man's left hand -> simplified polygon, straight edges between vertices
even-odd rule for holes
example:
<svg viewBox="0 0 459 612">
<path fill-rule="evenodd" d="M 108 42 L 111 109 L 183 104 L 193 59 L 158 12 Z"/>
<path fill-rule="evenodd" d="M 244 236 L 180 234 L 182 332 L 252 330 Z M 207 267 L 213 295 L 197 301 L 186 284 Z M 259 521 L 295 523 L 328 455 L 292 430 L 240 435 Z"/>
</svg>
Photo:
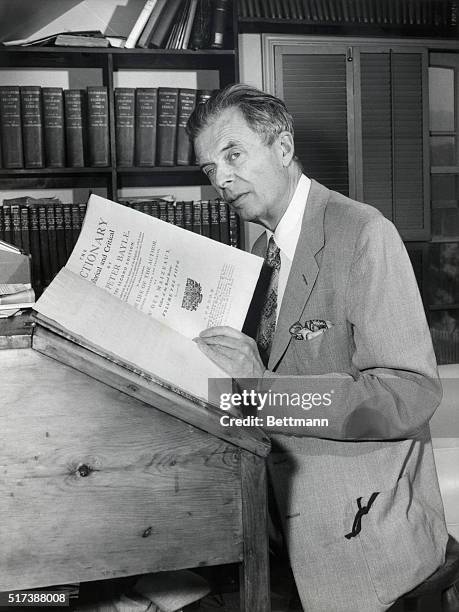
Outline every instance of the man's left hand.
<svg viewBox="0 0 459 612">
<path fill-rule="evenodd" d="M 260 357 L 257 345 L 253 339 L 231 327 L 225 326 L 219 326 L 206 329 L 200 333 L 199 337 L 194 339 L 201 351 L 207 356 L 230 376 L 235 379 L 250 378 L 261 378 L 265 370 L 264 365 Z"/>
</svg>

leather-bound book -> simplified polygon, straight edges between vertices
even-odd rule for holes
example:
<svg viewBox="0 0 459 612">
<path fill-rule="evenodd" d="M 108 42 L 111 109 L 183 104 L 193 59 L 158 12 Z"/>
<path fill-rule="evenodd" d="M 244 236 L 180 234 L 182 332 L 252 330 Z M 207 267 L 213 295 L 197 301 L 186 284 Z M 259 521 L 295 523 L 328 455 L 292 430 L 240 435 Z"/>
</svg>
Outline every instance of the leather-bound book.
<svg viewBox="0 0 459 612">
<path fill-rule="evenodd" d="M 70 167 L 85 167 L 85 118 L 86 114 L 85 103 L 85 91 L 80 89 L 69 89 L 64 91 L 65 126 L 66 142 L 67 165 Z"/>
<path fill-rule="evenodd" d="M 44 136 L 46 167 L 65 167 L 65 147 L 64 124 L 64 111 L 63 92 L 62 88 L 54 87 L 42 87 Z"/>
<path fill-rule="evenodd" d="M 179 90 L 178 107 L 177 136 L 177 152 L 176 157 L 177 161 L 177 165 L 190 165 L 192 162 L 192 156 L 193 150 L 192 143 L 186 132 L 186 126 L 189 118 L 195 108 L 197 92 L 195 89 L 187 89 L 183 88 Z"/>
<path fill-rule="evenodd" d="M 157 88 L 137 88 L 136 92 L 135 127 L 135 157 L 136 165 L 148 167 L 155 166 L 156 160 L 157 111 L 157 103 L 158 93 Z"/>
<path fill-rule="evenodd" d="M 44 151 L 43 126 L 41 86 L 24 86 L 20 88 L 22 121 L 22 129 L 24 160 L 24 166 L 27 168 L 41 168 L 45 166 Z"/>
<path fill-rule="evenodd" d="M 114 95 L 115 97 L 115 128 L 116 148 L 117 166 L 123 166 L 132 167 L 134 163 L 135 131 L 135 88 L 120 87 L 115 89 Z"/>
<path fill-rule="evenodd" d="M 158 138 L 158 159 L 159 165 L 167 166 L 171 166 L 175 165 L 176 153 L 176 140 L 177 128 L 178 106 L 178 96 L 179 92 L 178 88 L 173 88 L 165 87 L 158 90 L 158 122 L 157 126 Z"/>
<path fill-rule="evenodd" d="M 21 111 L 20 88 L 17 86 L 0 86 L 0 132 L 2 147 L 2 160 L 4 168 L 23 168 L 23 147 L 22 132 Z"/>
<path fill-rule="evenodd" d="M 89 165 L 92 167 L 105 167 L 110 165 L 109 135 L 108 95 L 106 86 L 88 86 L 87 91 L 88 138 L 88 143 Z"/>
<path fill-rule="evenodd" d="M 210 216 L 210 237 L 216 241 L 220 241 L 220 223 L 219 206 L 219 202 L 216 200 L 212 200 L 209 202 Z"/>
<path fill-rule="evenodd" d="M 219 220 L 220 236 L 220 240 L 222 243 L 230 245 L 229 219 L 228 216 L 228 207 L 227 203 L 223 200 L 218 200 L 219 208 Z"/>
</svg>

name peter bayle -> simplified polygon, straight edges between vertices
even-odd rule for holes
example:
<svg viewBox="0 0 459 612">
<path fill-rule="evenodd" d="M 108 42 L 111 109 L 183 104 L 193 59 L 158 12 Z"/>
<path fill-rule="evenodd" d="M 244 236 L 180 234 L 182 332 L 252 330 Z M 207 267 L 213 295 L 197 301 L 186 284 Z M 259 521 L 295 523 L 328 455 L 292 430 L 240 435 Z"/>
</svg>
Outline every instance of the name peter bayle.
<svg viewBox="0 0 459 612">
<path fill-rule="evenodd" d="M 219 405 L 222 410 L 227 411 L 250 409 L 260 411 L 259 415 L 243 415 L 225 414 L 220 417 L 220 424 L 225 427 L 307 427 L 328 427 L 328 421 L 327 417 L 317 418 L 296 417 L 289 415 L 261 414 L 262 410 L 281 408 L 301 409 L 306 411 L 315 408 L 328 408 L 332 403 L 334 390 L 324 393 L 280 393 L 271 391 L 261 392 L 253 390 L 243 390 L 239 393 L 221 393 Z"/>
</svg>

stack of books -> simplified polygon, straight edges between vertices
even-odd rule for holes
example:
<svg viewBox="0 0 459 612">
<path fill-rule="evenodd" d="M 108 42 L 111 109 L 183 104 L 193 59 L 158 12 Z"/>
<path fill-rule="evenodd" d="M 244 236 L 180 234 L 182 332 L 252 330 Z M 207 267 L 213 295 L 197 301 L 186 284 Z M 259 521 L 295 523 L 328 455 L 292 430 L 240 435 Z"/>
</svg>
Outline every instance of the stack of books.
<svg viewBox="0 0 459 612">
<path fill-rule="evenodd" d="M 211 90 L 199 90 L 187 88 L 159 87 L 161 88 L 115 88 L 115 99 L 116 147 L 117 165 L 122 167 L 143 166 L 185 166 L 192 165 L 194 161 L 192 144 L 186 132 L 186 124 L 196 105 L 207 101 L 211 94 Z"/>
<path fill-rule="evenodd" d="M 22 168 L 105 167 L 110 166 L 108 97 L 107 88 L 103 86 L 89 86 L 86 90 L 72 89 L 64 90 L 58 87 L 22 86 L 5 86 L 0 86 L 0 123 L 2 162 L 4 168 Z"/>
<path fill-rule="evenodd" d="M 86 203 L 63 203 L 57 198 L 34 198 L 28 196 L 4 200 L 0 208 L 0 239 L 12 245 L 15 250 L 32 256 L 32 281 L 35 292 L 39 295 L 64 265 L 70 256 L 79 237 L 86 211 Z M 222 200 L 177 201 L 171 196 L 161 197 L 154 196 L 124 199 L 120 203 L 133 209 L 225 244 L 236 247 L 240 246 L 240 228 L 238 216 Z"/>
<path fill-rule="evenodd" d="M 225 32 L 230 24 L 231 16 L 231 0 L 147 0 L 125 43 L 125 48 L 147 48 L 188 49 L 223 48 L 225 43 Z"/>
<path fill-rule="evenodd" d="M 20 309 L 33 307 L 35 301 L 35 294 L 31 284 L 30 256 L 24 253 L 18 248 L 10 244 L 0 240 L 0 318 L 8 317 L 15 314 Z"/>
<path fill-rule="evenodd" d="M 23 168 L 106 167 L 110 165 L 109 109 L 108 95 L 106 86 L 89 86 L 86 90 L 33 86 L 0 86 L 0 118 L 1 164 L 8 169 Z M 115 125 L 117 165 L 123 167 L 180 166 L 194 164 L 192 145 L 186 133 L 186 124 L 197 103 L 204 103 L 211 96 L 211 90 L 198 90 L 187 88 L 160 87 L 156 88 L 115 88 Z"/>
</svg>

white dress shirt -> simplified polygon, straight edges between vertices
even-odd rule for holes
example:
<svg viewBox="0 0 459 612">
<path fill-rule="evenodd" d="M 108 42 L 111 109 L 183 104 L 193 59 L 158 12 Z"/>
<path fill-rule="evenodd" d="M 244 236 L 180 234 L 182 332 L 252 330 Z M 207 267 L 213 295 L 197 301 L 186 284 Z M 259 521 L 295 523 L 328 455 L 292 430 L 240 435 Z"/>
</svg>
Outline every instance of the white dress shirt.
<svg viewBox="0 0 459 612">
<path fill-rule="evenodd" d="M 272 236 L 280 250 L 281 267 L 280 267 L 278 284 L 277 317 L 279 313 L 287 282 L 300 234 L 304 212 L 311 184 L 311 180 L 302 173 L 292 198 L 284 214 L 278 224 L 273 234 L 270 230 L 266 230 L 267 240 Z"/>
</svg>

